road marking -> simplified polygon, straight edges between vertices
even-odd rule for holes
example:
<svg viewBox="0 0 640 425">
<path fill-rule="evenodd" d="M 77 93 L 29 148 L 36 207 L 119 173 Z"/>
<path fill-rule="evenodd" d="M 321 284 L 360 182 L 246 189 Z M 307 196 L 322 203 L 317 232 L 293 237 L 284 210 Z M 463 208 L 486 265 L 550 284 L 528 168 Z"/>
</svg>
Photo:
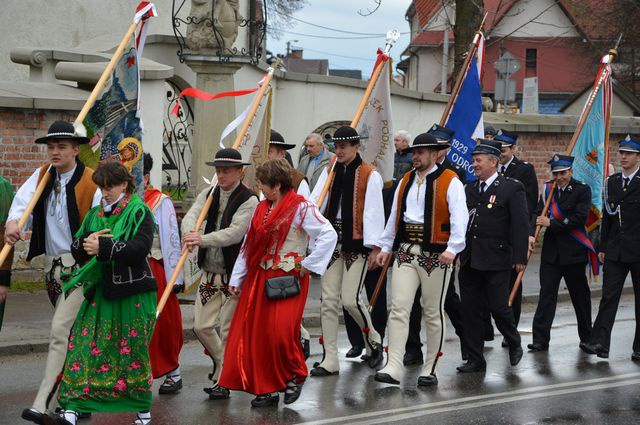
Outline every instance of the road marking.
<svg viewBox="0 0 640 425">
<path fill-rule="evenodd" d="M 640 384 L 640 373 L 630 373 L 610 377 L 562 383 L 526 388 L 504 392 L 466 397 L 405 407 L 319 420 L 301 423 L 297 425 L 319 425 L 339 423 L 360 424 L 369 424 L 386 423 L 450 411 L 459 410 L 551 396 L 556 395 L 562 395 L 630 385 Z"/>
</svg>

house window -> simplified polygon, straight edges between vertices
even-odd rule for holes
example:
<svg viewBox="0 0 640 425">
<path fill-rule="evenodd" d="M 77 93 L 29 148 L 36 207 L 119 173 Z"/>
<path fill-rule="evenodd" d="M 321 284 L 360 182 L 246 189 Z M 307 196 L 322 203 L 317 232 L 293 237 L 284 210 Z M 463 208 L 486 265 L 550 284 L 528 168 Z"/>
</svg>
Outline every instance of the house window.
<svg viewBox="0 0 640 425">
<path fill-rule="evenodd" d="M 526 49 L 526 55 L 525 60 L 526 64 L 526 68 L 534 68 L 534 70 L 537 66 L 537 49 Z"/>
</svg>

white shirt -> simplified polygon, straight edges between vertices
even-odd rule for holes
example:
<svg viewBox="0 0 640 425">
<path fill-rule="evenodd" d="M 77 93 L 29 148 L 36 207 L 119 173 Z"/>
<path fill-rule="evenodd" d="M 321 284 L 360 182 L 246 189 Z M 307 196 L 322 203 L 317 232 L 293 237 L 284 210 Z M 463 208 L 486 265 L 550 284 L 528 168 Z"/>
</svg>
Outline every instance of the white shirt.
<svg viewBox="0 0 640 425">
<path fill-rule="evenodd" d="M 372 248 L 377 245 L 385 225 L 384 206 L 382 194 L 382 189 L 384 184 L 381 176 L 377 171 L 373 171 L 370 175 L 367 183 L 367 187 L 365 195 L 363 222 L 363 245 L 368 248 Z M 317 204 L 328 177 L 328 167 L 325 167 L 318 180 L 309 200 Z M 327 192 L 319 211 L 325 211 L 331 192 Z M 336 218 L 341 219 L 341 206 L 339 206 Z M 343 190 L 354 190 L 350 187 Z"/>
<path fill-rule="evenodd" d="M 502 171 L 502 170 L 504 166 L 505 173 L 506 171 L 512 162 L 514 158 L 514 156 L 512 156 L 510 160 L 507 163 L 503 164 L 499 164 L 498 170 Z"/>
<path fill-rule="evenodd" d="M 450 218 L 451 229 L 446 251 L 456 255 L 465 249 L 465 236 L 469 218 L 464 187 L 458 178 L 456 177 L 452 179 L 447 191 L 447 201 Z M 426 183 L 418 185 L 415 177 L 407 194 L 406 203 L 406 211 L 404 212 L 403 219 L 405 223 L 424 224 L 424 216 L 425 198 L 424 194 Z M 399 185 L 395 192 L 390 216 L 383 233 L 377 245 L 381 247 L 382 251 L 388 253 L 392 252 L 392 248 L 395 238 L 397 229 L 395 225 L 397 214 L 397 205 L 400 189 Z M 435 166 L 429 170 L 425 176 L 430 174 L 436 171 L 439 167 Z"/>
<path fill-rule="evenodd" d="M 483 189 L 486 191 L 498 177 L 498 172 L 496 172 L 486 180 L 484 180 L 485 184 L 486 182 L 486 187 Z M 480 187 L 480 185 L 483 181 L 483 180 L 479 180 L 480 182 L 478 187 Z"/>
<path fill-rule="evenodd" d="M 158 236 L 162 253 L 164 269 L 167 283 L 169 281 L 178 263 L 182 253 L 176 215 L 173 204 L 170 198 L 166 197 L 158 205 L 153 212 L 155 221 L 158 226 Z M 183 273 L 179 273 L 175 285 L 183 285 Z"/>
<path fill-rule="evenodd" d="M 66 191 L 66 186 L 76 169 L 76 167 L 71 171 L 56 176 L 60 181 L 60 193 L 57 195 L 53 189 L 45 202 L 45 254 L 51 256 L 59 256 L 64 253 L 69 253 L 73 237 L 71 233 L 68 215 Z M 37 188 L 40 169 L 37 169 L 17 191 L 10 209 L 7 221 L 15 220 L 19 220 L 26 209 L 28 204 L 33 197 Z M 93 196 L 92 207 L 99 205 L 101 198 L 101 192 L 98 188 Z M 22 231 L 28 231 L 31 227 L 30 220 Z"/>
<path fill-rule="evenodd" d="M 640 170 L 640 166 L 639 168 L 636 168 L 630 175 L 626 176 L 625 175 L 623 170 L 621 174 L 622 178 L 622 185 L 624 188 L 624 179 L 627 178 L 629 179 L 629 184 L 630 184 L 634 177 L 638 172 Z"/>
<path fill-rule="evenodd" d="M 322 275 L 326 270 L 337 242 L 337 235 L 331 224 L 322 216 L 314 203 L 307 201 L 300 204 L 297 210 L 291 226 L 290 232 L 301 228 L 309 237 L 315 248 L 312 252 L 301 261 L 301 266 L 317 274 Z M 234 265 L 229 284 L 232 287 L 241 288 L 248 272 L 244 250 L 245 239 L 241 252 Z"/>
</svg>

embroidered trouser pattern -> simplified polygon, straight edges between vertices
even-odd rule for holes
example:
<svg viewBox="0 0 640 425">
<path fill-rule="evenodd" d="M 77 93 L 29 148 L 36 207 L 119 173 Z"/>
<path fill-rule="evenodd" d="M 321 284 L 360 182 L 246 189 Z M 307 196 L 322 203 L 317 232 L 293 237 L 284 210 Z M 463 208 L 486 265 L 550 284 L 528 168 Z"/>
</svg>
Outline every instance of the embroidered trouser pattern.
<svg viewBox="0 0 640 425">
<path fill-rule="evenodd" d="M 426 340 L 427 352 L 421 376 L 427 376 L 435 373 L 437 360 L 441 352 L 445 335 L 444 302 L 449 282 L 450 267 L 442 264 L 438 261 L 439 253 L 423 252 L 418 245 L 402 243 L 397 253 L 396 261 L 392 270 L 391 291 L 391 308 L 388 321 L 389 347 L 387 365 L 379 372 L 388 374 L 396 380 L 401 380 L 404 371 L 403 360 L 409 329 L 409 318 L 417 289 L 421 288 L 422 319 L 426 324 Z"/>
<path fill-rule="evenodd" d="M 366 345 L 367 355 L 372 353 L 372 343 L 381 344 L 381 338 L 378 332 L 373 328 L 370 315 L 368 311 L 368 302 L 361 296 L 367 264 L 367 254 L 341 252 L 338 256 L 335 252 L 332 261 L 322 279 L 321 321 L 324 356 L 319 366 L 330 372 L 339 371 L 339 363 L 337 355 L 338 318 L 341 299 L 344 307 L 358 325 L 363 332 L 363 339 Z M 340 245 L 335 249 L 339 253 Z"/>
<path fill-rule="evenodd" d="M 33 404 L 34 408 L 41 412 L 46 410 L 57 386 L 57 378 L 63 369 L 67 351 L 69 334 L 84 298 L 82 288 L 76 288 L 66 295 L 62 295 L 62 282 L 60 278 L 60 272 L 72 272 L 75 262 L 71 254 L 64 254 L 60 257 L 45 256 L 45 279 L 50 300 L 55 300 L 55 309 L 52 322 L 49 347 L 44 376 Z M 51 297 L 50 282 L 54 282 L 59 289 L 55 297 Z"/>
<path fill-rule="evenodd" d="M 210 282 L 211 274 L 204 273 L 202 278 L 207 280 L 200 284 L 195 301 L 194 326 L 193 330 L 200 342 L 208 352 L 213 362 L 213 369 L 212 380 L 217 381 L 221 373 L 226 341 L 230 325 L 239 296 L 229 294 L 227 286 L 222 283 L 220 275 L 215 275 Z M 220 331 L 215 330 L 217 325 Z"/>
</svg>

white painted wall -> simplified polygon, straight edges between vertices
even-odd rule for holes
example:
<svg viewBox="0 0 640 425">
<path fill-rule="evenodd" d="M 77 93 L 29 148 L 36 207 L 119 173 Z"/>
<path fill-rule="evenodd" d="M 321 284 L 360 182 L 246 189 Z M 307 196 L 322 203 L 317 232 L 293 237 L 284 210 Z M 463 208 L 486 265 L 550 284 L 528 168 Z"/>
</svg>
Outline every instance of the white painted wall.
<svg viewBox="0 0 640 425">
<path fill-rule="evenodd" d="M 633 110 L 618 96 L 614 92 L 612 104 L 612 115 L 617 116 L 633 116 Z M 585 104 L 590 93 L 590 89 L 584 93 L 565 110 L 564 113 L 566 115 L 574 115 L 579 116 Z"/>
<path fill-rule="evenodd" d="M 562 10 L 558 5 L 556 0 L 520 0 L 510 9 L 506 15 L 495 28 L 491 31 L 491 35 L 495 37 L 502 37 L 508 35 L 512 37 L 577 37 L 579 34 Z"/>
<path fill-rule="evenodd" d="M 142 138 L 144 151 L 150 153 L 154 160 L 154 167 L 151 174 L 151 183 L 156 187 L 161 188 L 162 162 L 163 128 L 162 123 L 165 114 L 166 104 L 164 81 L 161 80 L 141 81 L 140 91 L 141 89 L 140 112 L 143 123 L 143 134 Z"/>
</svg>

